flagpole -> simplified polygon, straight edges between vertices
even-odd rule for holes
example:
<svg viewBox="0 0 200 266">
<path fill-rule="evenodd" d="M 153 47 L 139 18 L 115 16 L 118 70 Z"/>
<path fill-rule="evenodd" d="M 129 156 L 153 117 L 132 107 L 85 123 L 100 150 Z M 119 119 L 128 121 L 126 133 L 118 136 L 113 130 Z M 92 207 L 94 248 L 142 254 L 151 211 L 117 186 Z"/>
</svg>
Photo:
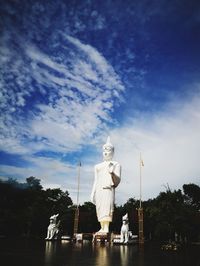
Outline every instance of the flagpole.
<svg viewBox="0 0 200 266">
<path fill-rule="evenodd" d="M 79 198 L 80 182 L 80 174 L 81 162 L 79 162 L 78 172 L 77 183 L 77 204 L 75 212 L 74 225 L 74 237 L 76 240 L 76 235 L 78 231 L 78 227 L 79 215 Z"/>
<path fill-rule="evenodd" d="M 80 174 L 81 162 L 79 162 L 78 173 L 77 187 L 77 207 L 78 209 L 79 201 L 79 197 L 80 183 Z"/>
<path fill-rule="evenodd" d="M 139 233 L 139 244 L 143 244 L 144 242 L 144 238 L 143 221 L 143 216 L 142 199 L 142 166 L 144 166 L 141 155 L 141 151 L 140 154 L 140 160 L 139 164 L 140 178 L 140 196 L 138 212 L 138 217 Z"/>
<path fill-rule="evenodd" d="M 140 163 L 139 161 L 140 168 L 139 166 L 140 174 L 140 205 L 139 205 L 141 209 L 142 205 L 142 169 L 141 168 L 142 164 L 141 151 L 140 153 Z"/>
</svg>

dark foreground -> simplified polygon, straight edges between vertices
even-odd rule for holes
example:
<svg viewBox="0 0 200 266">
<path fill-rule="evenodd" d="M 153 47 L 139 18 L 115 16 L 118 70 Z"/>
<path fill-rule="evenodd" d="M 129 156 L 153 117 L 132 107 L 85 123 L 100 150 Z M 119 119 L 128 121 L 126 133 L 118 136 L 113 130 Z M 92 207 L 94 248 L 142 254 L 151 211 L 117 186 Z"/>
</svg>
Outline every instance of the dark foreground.
<svg viewBox="0 0 200 266">
<path fill-rule="evenodd" d="M 116 246 L 105 244 L 106 245 L 100 244 L 94 245 L 90 242 L 82 244 L 77 243 L 57 242 L 46 242 L 43 240 L 32 240 L 0 239 L 0 264 L 3 266 L 12 266 L 16 265 L 25 266 L 64 266 L 68 265 L 105 266 L 109 265 L 118 266 L 118 265 L 123 266 L 129 265 L 134 266 L 200 266 L 200 246 L 196 245 L 186 247 L 178 251 L 162 251 L 159 244 L 149 242 L 145 244 L 143 248 L 139 248 L 138 245 L 128 246 Z"/>
</svg>

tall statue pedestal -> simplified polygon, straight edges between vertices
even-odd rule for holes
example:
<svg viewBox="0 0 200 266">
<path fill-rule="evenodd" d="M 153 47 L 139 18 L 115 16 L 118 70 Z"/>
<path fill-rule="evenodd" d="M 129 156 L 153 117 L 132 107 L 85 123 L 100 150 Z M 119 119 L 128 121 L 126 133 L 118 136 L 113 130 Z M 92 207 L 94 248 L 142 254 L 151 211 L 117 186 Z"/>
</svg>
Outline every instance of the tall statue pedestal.
<svg viewBox="0 0 200 266">
<path fill-rule="evenodd" d="M 77 233 L 75 234 L 74 235 L 73 240 L 76 242 L 91 241 L 93 240 L 93 233 Z"/>
<path fill-rule="evenodd" d="M 112 234 L 110 233 L 98 232 L 94 234 L 93 237 L 93 242 L 95 243 L 99 243 L 97 242 L 102 243 L 111 243 L 112 241 Z"/>
</svg>

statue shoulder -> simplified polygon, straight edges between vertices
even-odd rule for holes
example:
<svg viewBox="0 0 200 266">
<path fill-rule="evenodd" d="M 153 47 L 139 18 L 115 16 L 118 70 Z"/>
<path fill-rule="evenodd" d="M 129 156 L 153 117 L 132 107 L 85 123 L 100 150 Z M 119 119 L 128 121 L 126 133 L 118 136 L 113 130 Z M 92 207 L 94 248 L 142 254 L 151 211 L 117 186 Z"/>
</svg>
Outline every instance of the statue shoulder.
<svg viewBox="0 0 200 266">
<path fill-rule="evenodd" d="M 101 166 L 102 168 L 103 162 L 100 163 L 96 164 L 94 167 L 95 170 L 99 169 Z"/>
<path fill-rule="evenodd" d="M 119 163 L 120 162 L 114 161 L 111 162 L 116 166 L 122 167 L 121 166 Z"/>
<path fill-rule="evenodd" d="M 102 163 L 99 163 L 94 166 L 96 168 L 100 166 L 101 166 Z"/>
</svg>

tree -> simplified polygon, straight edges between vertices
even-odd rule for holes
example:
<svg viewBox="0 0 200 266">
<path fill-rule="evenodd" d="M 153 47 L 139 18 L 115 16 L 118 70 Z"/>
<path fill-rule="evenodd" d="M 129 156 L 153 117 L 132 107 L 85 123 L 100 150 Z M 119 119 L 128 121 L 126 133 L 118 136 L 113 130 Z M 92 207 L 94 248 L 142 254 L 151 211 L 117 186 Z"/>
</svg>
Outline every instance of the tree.
<svg viewBox="0 0 200 266">
<path fill-rule="evenodd" d="M 199 211 L 200 211 L 200 187 L 198 185 L 192 184 L 184 184 L 183 187 L 184 195 L 185 193 L 186 197 L 185 199 L 187 204 L 188 204 L 193 207 Z"/>
<path fill-rule="evenodd" d="M 161 192 L 156 199 L 150 200 L 146 203 L 145 212 L 145 227 L 148 226 L 148 233 L 151 234 L 154 239 L 163 240 L 174 239 L 175 231 L 179 234 L 183 234 L 181 226 L 184 222 L 184 197 L 180 189 L 172 192 L 169 188 L 166 192 Z"/>
<path fill-rule="evenodd" d="M 42 188 L 41 184 L 39 183 L 41 182 L 39 178 L 38 180 L 36 177 L 31 176 L 28 178 L 26 178 L 26 183 L 28 188 L 37 190 L 41 190 Z"/>
<path fill-rule="evenodd" d="M 185 218 L 187 221 L 187 226 L 186 231 L 188 235 L 188 238 L 195 241 L 199 241 L 200 239 L 200 188 L 198 185 L 192 184 L 185 184 L 183 185 L 183 189 L 185 196 L 185 203 L 187 210 L 187 212 L 185 212 L 186 217 Z"/>
<path fill-rule="evenodd" d="M 82 232 L 95 232 L 99 230 L 99 224 L 97 220 L 96 213 L 96 208 L 94 204 L 90 202 L 85 202 L 83 205 L 79 206 L 79 231 Z"/>
<path fill-rule="evenodd" d="M 34 177 L 30 177 L 25 180 L 28 181 L 24 184 L 19 183 L 14 179 L 3 182 L 4 181 L 0 181 L 0 193 L 1 197 L 0 206 L 0 234 L 4 235 L 17 236 L 36 236 L 43 237 L 46 233 L 47 227 L 49 223 L 49 217 L 56 212 L 60 214 L 61 224 L 63 222 L 65 228 L 65 220 L 70 221 L 72 220 L 71 217 L 67 218 L 66 217 L 70 212 L 69 208 L 72 204 L 72 201 L 67 191 L 63 192 L 62 190 L 58 189 L 53 189 L 43 190 L 40 184 L 40 180 Z"/>
</svg>

